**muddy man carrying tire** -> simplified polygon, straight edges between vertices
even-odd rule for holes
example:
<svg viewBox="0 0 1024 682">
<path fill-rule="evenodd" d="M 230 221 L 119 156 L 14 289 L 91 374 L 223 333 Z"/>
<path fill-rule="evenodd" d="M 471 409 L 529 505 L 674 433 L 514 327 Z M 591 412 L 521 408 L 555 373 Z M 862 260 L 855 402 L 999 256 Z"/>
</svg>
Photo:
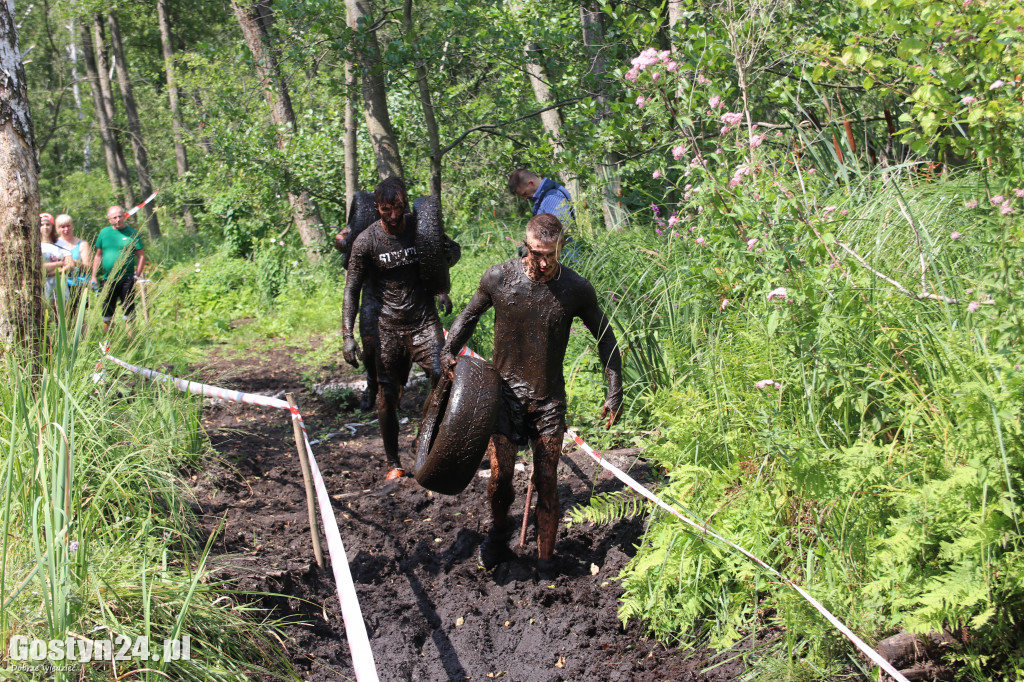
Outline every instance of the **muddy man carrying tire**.
<svg viewBox="0 0 1024 682">
<path fill-rule="evenodd" d="M 566 398 L 563 364 L 573 319 L 578 317 L 598 341 L 598 351 L 609 389 L 600 415 L 610 429 L 620 414 L 622 399 L 621 360 L 619 349 L 609 322 L 598 303 L 595 289 L 585 278 L 558 262 L 565 235 L 560 221 L 552 214 L 537 214 L 527 224 L 525 243 L 526 255 L 489 268 L 482 277 L 477 292 L 453 324 L 441 354 L 441 364 L 447 374 L 456 366 L 458 350 L 468 341 L 485 310 L 494 307 L 494 366 L 501 378 L 501 406 L 487 450 L 491 471 L 487 492 L 494 522 L 479 551 L 479 564 L 489 569 L 510 557 L 508 511 L 515 495 L 512 483 L 516 450 L 528 442 L 532 447 L 534 462 L 533 482 L 538 494 L 536 517 L 538 542 L 538 571 L 545 579 L 558 572 L 554 559 L 554 547 L 560 515 L 556 477 L 565 429 Z"/>
<path fill-rule="evenodd" d="M 361 320 L 360 334 L 365 344 L 377 342 L 375 352 L 364 349 L 363 360 L 365 364 L 375 363 L 379 394 L 377 402 L 378 416 L 388 469 L 386 481 L 405 475 L 398 453 L 398 407 L 400 396 L 413 362 L 422 366 L 434 387 L 440 377 L 439 353 L 444 337 L 434 298 L 450 313 L 451 302 L 447 295 L 448 269 L 459 259 L 460 247 L 444 234 L 439 201 L 436 197 L 425 197 L 415 215 L 405 212 L 409 205 L 406 187 L 400 179 L 392 177 L 379 184 L 374 191 L 375 206 L 380 218 L 352 239 L 348 262 L 343 308 L 344 359 L 356 368 L 361 354 L 354 337 L 354 326 L 364 288 L 380 297 L 379 307 L 376 311 L 376 340 Z M 372 320 L 373 310 L 366 317 Z"/>
</svg>

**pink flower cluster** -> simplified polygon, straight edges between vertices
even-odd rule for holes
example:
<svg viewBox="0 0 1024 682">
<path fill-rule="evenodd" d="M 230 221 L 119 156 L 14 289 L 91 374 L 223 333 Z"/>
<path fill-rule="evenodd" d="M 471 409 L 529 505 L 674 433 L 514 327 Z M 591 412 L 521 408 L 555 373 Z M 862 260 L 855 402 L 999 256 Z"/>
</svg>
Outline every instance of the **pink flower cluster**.
<svg viewBox="0 0 1024 682">
<path fill-rule="evenodd" d="M 682 143 L 671 149 L 671 152 L 674 160 L 679 160 L 683 157 L 686 152 L 686 148 Z"/>
<path fill-rule="evenodd" d="M 1017 198 L 1024 198 L 1024 188 L 1014 188 L 1014 193 Z"/>
<path fill-rule="evenodd" d="M 698 74 L 696 80 L 699 85 L 707 85 L 712 82 L 702 74 Z"/>
<path fill-rule="evenodd" d="M 782 389 L 782 385 L 774 380 L 766 379 L 755 383 L 755 387 L 762 390 L 771 388 Z"/>
<path fill-rule="evenodd" d="M 742 113 L 736 112 L 727 112 L 721 116 L 721 120 L 725 125 L 729 126 L 738 125 L 742 121 L 743 117 Z"/>
<path fill-rule="evenodd" d="M 661 63 L 666 65 L 666 70 L 671 72 L 678 70 L 678 65 L 675 61 L 671 59 L 671 54 L 669 50 L 665 50 L 659 51 L 654 48 L 648 48 L 640 53 L 638 56 L 631 60 L 632 68 L 625 74 L 625 78 L 630 81 L 636 81 L 641 71 L 646 69 L 651 66 Z M 659 72 L 651 76 L 654 81 L 662 74 Z"/>
<path fill-rule="evenodd" d="M 973 199 L 970 200 L 965 203 L 966 207 L 970 209 L 974 209 L 978 207 L 979 203 L 977 200 Z"/>
<path fill-rule="evenodd" d="M 749 148 L 752 149 L 759 147 L 763 142 L 767 136 L 764 134 L 756 134 L 752 135 L 749 141 Z"/>
<path fill-rule="evenodd" d="M 951 240 L 956 241 L 960 240 L 961 239 L 962 239 L 963 234 L 958 231 L 953 231 L 950 236 Z"/>
<path fill-rule="evenodd" d="M 971 301 L 967 307 L 968 312 L 977 312 L 980 308 L 980 302 L 976 301 Z"/>
<path fill-rule="evenodd" d="M 755 247 L 758 242 L 758 238 L 752 238 L 747 240 L 746 245 L 746 250 L 751 250 Z"/>
<path fill-rule="evenodd" d="M 729 187 L 734 188 L 741 184 L 744 176 L 751 174 L 752 170 L 748 165 L 741 165 L 736 168 L 732 177 L 729 182 Z"/>
<path fill-rule="evenodd" d="M 769 292 L 767 296 L 767 300 L 770 301 L 777 299 L 786 300 L 788 296 L 788 290 L 784 287 L 779 287 Z"/>
<path fill-rule="evenodd" d="M 1003 195 L 996 195 L 991 197 L 990 201 L 992 205 L 999 205 L 1005 201 Z"/>
<path fill-rule="evenodd" d="M 978 102 L 977 98 L 973 96 L 966 96 L 962 98 L 961 103 L 965 105 L 969 105 Z"/>
<path fill-rule="evenodd" d="M 707 242 L 705 238 L 703 237 L 698 237 L 694 240 L 697 245 L 702 246 L 706 246 Z"/>
<path fill-rule="evenodd" d="M 708 104 L 711 109 L 720 109 L 724 107 L 724 103 L 721 97 L 717 95 L 713 95 L 709 100 Z"/>
</svg>

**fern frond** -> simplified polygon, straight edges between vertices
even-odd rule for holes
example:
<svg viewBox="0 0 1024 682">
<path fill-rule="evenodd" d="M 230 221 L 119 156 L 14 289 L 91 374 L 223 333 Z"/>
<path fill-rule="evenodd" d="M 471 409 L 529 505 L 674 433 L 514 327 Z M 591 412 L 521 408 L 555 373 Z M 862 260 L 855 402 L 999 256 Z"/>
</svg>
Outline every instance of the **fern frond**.
<svg viewBox="0 0 1024 682">
<path fill-rule="evenodd" d="M 568 511 L 569 520 L 566 526 L 571 527 L 573 523 L 580 523 L 589 522 L 599 525 L 609 524 L 619 520 L 636 516 L 642 513 L 648 505 L 645 499 L 637 495 L 632 490 L 621 490 L 592 496 L 587 504 L 577 506 Z"/>
</svg>

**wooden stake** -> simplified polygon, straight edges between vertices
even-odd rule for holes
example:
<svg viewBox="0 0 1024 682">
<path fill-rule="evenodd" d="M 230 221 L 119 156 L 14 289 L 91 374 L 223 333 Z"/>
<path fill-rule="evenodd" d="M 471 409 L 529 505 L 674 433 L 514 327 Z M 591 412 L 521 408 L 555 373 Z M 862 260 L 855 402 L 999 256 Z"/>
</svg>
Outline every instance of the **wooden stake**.
<svg viewBox="0 0 1024 682">
<path fill-rule="evenodd" d="M 533 487 L 532 474 L 528 483 L 521 531 L 519 543 L 520 548 L 524 547 L 527 531 L 528 523 L 533 491 Z"/>
<path fill-rule="evenodd" d="M 310 465 L 308 461 L 301 428 L 297 419 L 292 418 L 292 422 L 298 457 L 300 462 L 306 494 L 307 509 L 315 558 L 318 567 L 324 568 L 323 555 L 320 542 L 319 528 L 317 519 Z M 297 409 L 297 405 L 292 393 L 286 393 L 285 397 L 293 411 Z"/>
</svg>

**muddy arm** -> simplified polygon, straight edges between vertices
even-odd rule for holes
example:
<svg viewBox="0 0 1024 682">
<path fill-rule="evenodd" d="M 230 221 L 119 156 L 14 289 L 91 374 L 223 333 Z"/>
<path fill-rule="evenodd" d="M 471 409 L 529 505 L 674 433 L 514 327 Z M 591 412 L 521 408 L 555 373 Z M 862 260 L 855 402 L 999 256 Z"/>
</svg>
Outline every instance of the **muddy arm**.
<svg viewBox="0 0 1024 682">
<path fill-rule="evenodd" d="M 584 324 L 598 342 L 598 351 L 608 385 L 608 391 L 605 405 L 614 412 L 618 412 L 622 402 L 622 374 L 621 355 L 610 321 L 600 308 L 594 289 L 588 284 L 588 291 L 585 297 L 586 303 L 579 315 Z"/>
<path fill-rule="evenodd" d="M 343 304 L 343 338 L 353 336 L 356 317 L 360 304 L 360 296 L 366 273 L 367 259 L 359 245 L 355 245 L 352 250 L 346 275 Z"/>
<path fill-rule="evenodd" d="M 495 281 L 498 277 L 495 268 L 490 268 L 483 276 L 476 292 L 467 306 L 458 316 L 451 328 L 442 351 L 442 366 L 446 366 L 444 362 L 446 356 L 455 357 L 471 336 L 480 318 L 493 304 L 491 294 Z"/>
</svg>

